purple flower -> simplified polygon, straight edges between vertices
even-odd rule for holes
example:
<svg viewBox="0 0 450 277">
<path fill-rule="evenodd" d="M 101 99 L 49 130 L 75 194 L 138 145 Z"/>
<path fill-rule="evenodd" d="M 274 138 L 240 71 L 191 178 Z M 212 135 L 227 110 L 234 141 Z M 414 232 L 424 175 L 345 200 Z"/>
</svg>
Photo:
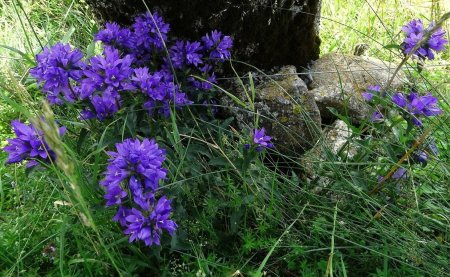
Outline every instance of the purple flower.
<svg viewBox="0 0 450 277">
<path fill-rule="evenodd" d="M 107 88 L 103 93 L 96 95 L 91 98 L 91 103 L 94 107 L 95 115 L 99 120 L 103 120 L 111 116 L 116 113 L 119 109 L 121 105 L 120 96 L 117 92 L 110 88 Z M 89 119 L 93 117 L 94 112 L 88 110 L 84 110 L 82 114 L 82 118 Z"/>
<path fill-rule="evenodd" d="M 123 206 L 119 206 L 119 208 L 116 214 L 113 218 L 113 221 L 119 222 L 119 224 L 123 227 L 125 227 L 127 225 L 126 220 L 126 218 L 129 214 L 129 209 Z"/>
<path fill-rule="evenodd" d="M 165 159 L 165 151 L 159 148 L 154 140 L 145 139 L 141 142 L 137 140 L 128 139 L 123 142 L 116 144 L 117 152 L 107 152 L 110 157 L 109 164 L 105 173 L 105 177 L 101 182 L 102 185 L 107 188 L 110 186 L 118 185 L 124 182 L 125 184 L 130 183 L 125 180 L 128 178 L 134 177 L 133 183 L 134 182 L 140 181 L 140 186 L 133 189 L 131 194 L 145 192 L 153 192 L 158 189 L 160 180 L 165 179 L 167 170 L 161 167 Z"/>
<path fill-rule="evenodd" d="M 196 78 L 192 77 L 190 77 L 187 79 L 189 83 L 190 83 L 192 87 L 198 90 L 209 90 L 213 88 L 213 85 L 211 84 L 217 84 L 217 80 L 214 72 L 209 76 L 207 75 L 204 79 L 208 80 L 206 81 L 201 81 Z"/>
<path fill-rule="evenodd" d="M 432 22 L 427 29 L 424 29 L 423 22 L 419 19 L 414 19 L 402 28 L 406 35 L 406 37 L 403 43 L 403 49 L 405 54 L 410 54 L 414 47 L 423 39 L 425 32 L 430 30 L 434 27 L 434 23 Z M 414 54 L 416 56 L 423 60 L 423 59 L 427 58 L 433 61 L 434 57 L 434 52 L 439 52 L 445 50 L 445 45 L 449 42 L 444 39 L 445 33 L 442 28 L 438 28 L 431 36 L 429 40 L 423 45 L 418 48 Z"/>
<path fill-rule="evenodd" d="M 401 93 L 397 93 L 392 96 L 392 101 L 398 106 L 402 108 L 405 108 L 407 104 L 407 99 L 405 95 Z"/>
<path fill-rule="evenodd" d="M 392 178 L 395 179 L 407 179 L 407 170 L 403 168 L 400 168 L 398 169 L 393 173 Z"/>
<path fill-rule="evenodd" d="M 126 197 L 127 196 L 127 192 L 122 189 L 119 185 L 112 185 L 108 187 L 107 188 L 107 194 L 103 197 L 108 200 L 107 201 L 106 206 L 108 206 L 117 205 L 122 203 L 122 199 Z"/>
<path fill-rule="evenodd" d="M 56 157 L 54 153 L 46 143 L 42 133 L 36 129 L 32 124 L 27 125 L 17 120 L 13 120 L 11 124 L 16 135 L 16 138 L 8 139 L 8 145 L 3 150 L 9 154 L 7 163 L 18 163 L 24 160 L 29 160 L 27 167 L 32 167 L 39 164 L 38 161 L 48 163 L 52 160 L 54 161 Z M 61 127 L 59 131 L 61 135 L 65 132 L 65 127 Z"/>
<path fill-rule="evenodd" d="M 152 13 L 151 15 L 148 11 L 147 13 L 137 16 L 135 22 L 132 26 L 134 30 L 136 47 L 137 49 L 141 48 L 150 51 L 154 49 L 158 50 L 162 50 L 164 48 L 164 44 L 167 40 L 167 34 L 170 30 L 170 26 L 164 22 L 163 18 L 159 16 L 157 12 Z"/>
<path fill-rule="evenodd" d="M 380 122 L 384 119 L 382 118 L 384 118 L 382 114 L 380 113 L 382 112 L 376 111 L 374 112 L 373 113 L 371 117 L 370 122 L 375 122 L 373 123 Z"/>
<path fill-rule="evenodd" d="M 138 68 L 134 70 L 134 75 L 132 78 L 136 87 L 149 97 L 147 101 L 144 105 L 144 109 L 148 110 L 152 114 L 155 110 L 167 117 L 170 115 L 170 106 L 173 105 L 177 108 L 186 105 L 192 104 L 192 102 L 188 99 L 186 94 L 181 92 L 180 86 L 175 84 L 172 80 L 173 80 L 172 74 L 165 71 L 158 71 L 150 74 L 148 68 L 144 67 L 145 68 Z"/>
<path fill-rule="evenodd" d="M 218 59 L 222 61 L 231 58 L 231 54 L 230 51 L 233 45 L 233 41 L 230 36 L 223 36 L 221 32 L 214 30 L 210 34 L 206 34 L 202 39 L 204 46 L 205 50 L 209 51 L 209 59 Z"/>
<path fill-rule="evenodd" d="M 256 150 L 257 152 L 261 151 L 265 148 L 272 148 L 273 146 L 274 145 L 270 142 L 271 138 L 270 136 L 266 136 L 265 133 L 265 129 L 264 127 L 259 130 L 257 129 L 254 130 L 253 137 L 253 142 L 257 145 Z"/>
<path fill-rule="evenodd" d="M 392 174 L 391 178 L 396 180 L 403 179 L 407 179 L 407 170 L 403 168 L 399 168 Z M 385 177 L 381 176 L 378 176 L 378 183 L 381 183 L 385 181 Z"/>
<path fill-rule="evenodd" d="M 408 109 L 414 114 L 421 114 L 428 117 L 438 115 L 442 113 L 441 109 L 437 107 L 437 104 L 438 100 L 429 93 L 428 94 L 424 96 L 420 96 L 416 93 L 411 93 L 409 97 L 409 101 L 410 103 Z"/>
<path fill-rule="evenodd" d="M 160 245 L 160 236 L 165 229 L 172 236 L 177 228 L 177 224 L 173 220 L 169 219 L 172 210 L 171 205 L 171 201 L 164 196 L 159 199 L 157 203 L 154 203 L 150 209 L 150 213 L 144 213 L 137 209 L 133 208 L 127 211 L 126 214 L 124 227 L 126 227 L 124 234 L 130 235 L 129 240 L 131 242 L 138 240 L 142 240 L 146 246 L 156 245 Z"/>
<path fill-rule="evenodd" d="M 166 178 L 167 170 L 162 167 L 165 157 L 165 151 L 159 148 L 157 144 L 152 140 L 144 139 L 142 142 L 137 139 L 128 139 L 123 142 L 116 144 L 117 152 L 108 152 L 110 157 L 109 164 L 105 173 L 105 177 L 100 183 L 105 187 L 106 191 L 105 197 L 107 206 L 118 205 L 119 209 L 113 220 L 118 222 L 125 229 L 124 233 L 130 236 L 129 241 L 142 240 L 148 246 L 160 244 L 160 236 L 165 229 L 172 236 L 177 227 L 176 223 L 170 219 L 171 209 L 171 202 L 164 195 L 156 202 L 155 194 L 159 187 L 159 182 Z"/>
<path fill-rule="evenodd" d="M 419 162 L 423 164 L 425 164 L 427 162 L 428 158 L 428 156 L 425 151 L 421 150 L 419 150 L 414 154 L 414 158 Z"/>
<path fill-rule="evenodd" d="M 175 45 L 170 48 L 169 52 L 173 67 L 177 69 L 181 69 L 185 66 L 194 65 L 196 68 L 200 64 L 202 64 L 202 56 L 201 52 L 202 48 L 200 42 L 188 42 L 190 41 L 185 42 L 180 40 L 175 43 Z"/>
<path fill-rule="evenodd" d="M 169 83 L 166 87 L 169 96 L 165 102 L 162 102 L 162 106 L 158 111 L 159 113 L 164 115 L 165 117 L 169 117 L 170 115 L 170 108 L 174 108 L 178 109 L 184 106 L 192 104 L 193 102 L 189 100 L 186 94 L 181 92 L 179 86 L 176 85 L 172 83 Z M 155 102 L 151 101 L 149 101 L 144 104 L 144 108 L 148 110 L 150 113 L 154 110 L 155 106 Z"/>
<path fill-rule="evenodd" d="M 92 118 L 94 112 L 98 119 L 102 120 L 116 113 L 120 109 L 121 104 L 119 92 L 130 90 L 134 90 L 135 88 L 130 79 L 133 72 L 131 65 L 133 60 L 130 55 L 120 58 L 118 49 L 110 47 L 105 47 L 104 52 L 104 56 L 95 56 L 90 59 L 91 63 L 83 72 L 86 78 L 83 79 L 80 90 L 80 99 L 89 99 L 95 110 L 84 110 L 82 114 L 83 119 Z"/>
<path fill-rule="evenodd" d="M 152 74 L 149 73 L 149 69 L 146 67 L 142 68 L 137 68 L 134 70 L 134 74 L 132 78 L 138 88 L 144 93 L 149 96 L 153 100 L 157 100 L 162 101 L 167 97 L 167 92 L 164 86 L 165 85 L 164 80 L 164 75 L 160 72 L 156 72 Z"/>
<path fill-rule="evenodd" d="M 118 92 L 125 90 L 133 90 L 134 88 L 129 80 L 133 71 L 131 67 L 133 60 L 129 54 L 120 59 L 119 51 L 112 47 L 105 47 L 103 54 L 103 56 L 95 56 L 90 59 L 91 65 L 85 70 L 83 72 L 86 77 L 82 83 L 81 90 L 81 94 L 84 99 L 90 96 L 96 91 L 103 91 L 109 88 Z"/>
<path fill-rule="evenodd" d="M 122 28 L 116 23 L 105 23 L 105 29 L 100 30 L 94 37 L 94 41 L 99 41 L 103 42 L 103 44 L 108 46 L 112 46 L 119 49 L 129 49 L 133 48 L 135 43 L 135 39 L 130 29 L 126 28 Z"/>
<path fill-rule="evenodd" d="M 70 102 L 74 102 L 78 97 L 77 93 L 72 88 L 70 84 L 73 81 L 77 82 L 81 80 L 82 72 L 86 65 L 82 60 L 83 59 L 83 55 L 79 49 L 72 49 L 69 44 L 58 43 L 50 48 L 46 47 L 42 52 L 36 56 L 37 62 L 37 66 L 31 69 L 30 70 L 30 74 L 37 79 L 38 83 L 43 85 L 43 90 L 51 104 L 63 104 L 63 99 Z"/>
<path fill-rule="evenodd" d="M 362 95 L 365 100 L 369 102 L 372 100 L 376 92 L 377 94 L 381 92 L 381 87 L 378 85 L 370 85 L 369 87 L 368 85 L 367 91 L 363 92 Z"/>
<path fill-rule="evenodd" d="M 96 117 L 96 114 L 92 111 L 88 109 L 85 109 L 80 112 L 80 114 L 79 119 L 82 120 L 88 120 L 92 119 Z"/>
<path fill-rule="evenodd" d="M 421 116 L 429 117 L 438 115 L 442 113 L 442 111 L 437 105 L 438 100 L 429 93 L 424 96 L 419 96 L 417 92 L 412 92 L 407 96 L 401 93 L 397 93 L 392 96 L 392 101 L 398 106 L 404 109 L 412 116 L 412 120 L 415 125 L 421 126 L 423 124 L 418 117 Z"/>
</svg>

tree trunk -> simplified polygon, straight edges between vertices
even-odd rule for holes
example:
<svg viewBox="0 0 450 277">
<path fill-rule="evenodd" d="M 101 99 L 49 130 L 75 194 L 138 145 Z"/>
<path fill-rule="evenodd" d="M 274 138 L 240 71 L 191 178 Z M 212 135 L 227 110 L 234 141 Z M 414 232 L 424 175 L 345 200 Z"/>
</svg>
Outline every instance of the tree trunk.
<svg viewBox="0 0 450 277">
<path fill-rule="evenodd" d="M 155 0 L 146 2 L 150 9 L 160 11 L 166 20 L 171 26 L 171 35 L 179 38 L 198 39 L 207 32 L 216 29 L 234 37 L 233 59 L 243 61 L 262 69 L 267 69 L 277 66 L 292 64 L 300 68 L 306 66 L 309 61 L 317 59 L 319 55 L 320 40 L 318 35 L 321 0 L 201 0 Z M 128 25 L 136 14 L 147 11 L 141 0 L 86 0 L 102 21 L 112 21 Z"/>
</svg>

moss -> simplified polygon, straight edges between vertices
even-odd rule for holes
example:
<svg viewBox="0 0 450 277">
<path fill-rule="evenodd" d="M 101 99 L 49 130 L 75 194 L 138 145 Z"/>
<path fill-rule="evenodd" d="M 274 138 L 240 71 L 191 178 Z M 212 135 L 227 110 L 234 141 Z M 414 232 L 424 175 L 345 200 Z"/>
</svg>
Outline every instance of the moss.
<svg viewBox="0 0 450 277">
<path fill-rule="evenodd" d="M 297 115 L 301 114 L 302 110 L 301 106 L 299 105 L 295 105 L 294 103 L 293 108 L 293 113 Z"/>
<path fill-rule="evenodd" d="M 289 121 L 288 117 L 284 116 L 283 116 L 279 118 L 278 119 L 280 123 L 287 123 Z"/>
</svg>

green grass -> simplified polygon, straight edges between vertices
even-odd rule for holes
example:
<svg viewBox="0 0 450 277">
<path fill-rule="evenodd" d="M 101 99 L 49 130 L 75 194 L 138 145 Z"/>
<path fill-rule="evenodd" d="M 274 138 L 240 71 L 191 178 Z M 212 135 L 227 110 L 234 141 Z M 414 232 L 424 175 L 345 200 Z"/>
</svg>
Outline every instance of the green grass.
<svg viewBox="0 0 450 277">
<path fill-rule="evenodd" d="M 329 177 L 321 191 L 317 192 L 317 183 L 307 183 L 294 168 L 303 166 L 297 157 L 289 157 L 276 153 L 254 161 L 246 171 L 240 169 L 237 160 L 242 157 L 239 147 L 249 138 L 236 132 L 223 122 L 205 120 L 186 113 L 183 121 L 176 117 L 160 122 L 155 135 L 159 143 L 167 149 L 169 177 L 165 185 L 174 201 L 174 217 L 180 227 L 175 238 L 165 237 L 163 248 L 148 248 L 138 244 L 129 244 L 118 225 L 111 221 L 115 211 L 105 208 L 98 182 L 106 164 L 105 150 L 110 150 L 118 134 L 131 137 L 133 130 L 129 127 L 129 118 L 135 117 L 135 111 L 123 111 L 111 125 L 95 122 L 90 126 L 75 125 L 70 110 L 55 108 L 56 118 L 70 128 L 62 143 L 55 140 L 55 146 L 60 148 L 59 164 L 50 165 L 47 170 L 36 170 L 26 174 L 23 166 L 13 165 L 3 166 L 7 154 L 0 152 L 0 270 L 1 276 L 106 276 L 117 275 L 234 276 L 260 276 L 264 272 L 271 276 L 301 275 L 312 276 L 444 276 L 449 260 L 450 169 L 449 72 L 445 65 L 450 54 L 449 49 L 420 75 L 414 77 L 417 84 L 439 96 L 444 115 L 431 120 L 432 132 L 441 153 L 424 168 L 415 168 L 413 176 L 402 186 L 391 182 L 381 194 L 368 195 L 366 188 L 376 183 L 376 169 L 389 168 L 397 161 L 388 156 L 389 149 L 398 145 L 394 136 L 375 129 L 370 139 L 353 138 L 352 143 L 358 145 L 372 160 L 361 158 L 358 164 L 333 154 L 323 145 L 324 160 L 313 160 L 315 173 Z M 0 48 L 0 139 L 4 146 L 6 137 L 12 137 L 8 121 L 15 118 L 26 119 L 42 110 L 39 91 L 26 74 L 32 64 L 26 60 L 38 52 L 40 47 L 64 39 L 85 50 L 97 28 L 91 12 L 82 1 L 22 1 L 23 10 L 11 1 L 0 0 L 1 10 L 0 43 L 11 48 Z M 398 62 L 399 58 L 382 47 L 391 43 L 403 24 L 412 18 L 429 17 L 430 11 L 424 7 L 419 15 L 401 1 L 376 1 L 373 12 L 366 1 L 328 1 L 323 2 L 322 35 L 322 53 L 337 51 L 351 54 L 356 43 L 364 42 L 370 45 L 369 55 Z M 90 132 L 84 141 L 80 139 L 83 127 Z"/>
</svg>

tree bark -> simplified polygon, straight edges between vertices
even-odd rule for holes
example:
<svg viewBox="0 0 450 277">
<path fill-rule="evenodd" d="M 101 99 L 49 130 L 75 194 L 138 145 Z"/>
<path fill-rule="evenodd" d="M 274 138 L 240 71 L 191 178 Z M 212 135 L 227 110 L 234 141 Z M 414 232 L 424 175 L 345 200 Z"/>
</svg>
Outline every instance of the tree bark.
<svg viewBox="0 0 450 277">
<path fill-rule="evenodd" d="M 198 39 L 207 32 L 217 29 L 234 38 L 233 59 L 243 61 L 262 69 L 269 69 L 276 66 L 292 64 L 299 68 L 306 67 L 309 61 L 317 59 L 319 55 L 320 38 L 318 34 L 321 0 L 190 0 L 154 0 L 146 2 L 150 10 L 158 10 L 171 26 L 171 35 L 179 38 Z M 114 21 L 125 25 L 131 23 L 135 15 L 147 11 L 141 0 L 87 0 L 87 2 L 102 21 Z"/>
</svg>

